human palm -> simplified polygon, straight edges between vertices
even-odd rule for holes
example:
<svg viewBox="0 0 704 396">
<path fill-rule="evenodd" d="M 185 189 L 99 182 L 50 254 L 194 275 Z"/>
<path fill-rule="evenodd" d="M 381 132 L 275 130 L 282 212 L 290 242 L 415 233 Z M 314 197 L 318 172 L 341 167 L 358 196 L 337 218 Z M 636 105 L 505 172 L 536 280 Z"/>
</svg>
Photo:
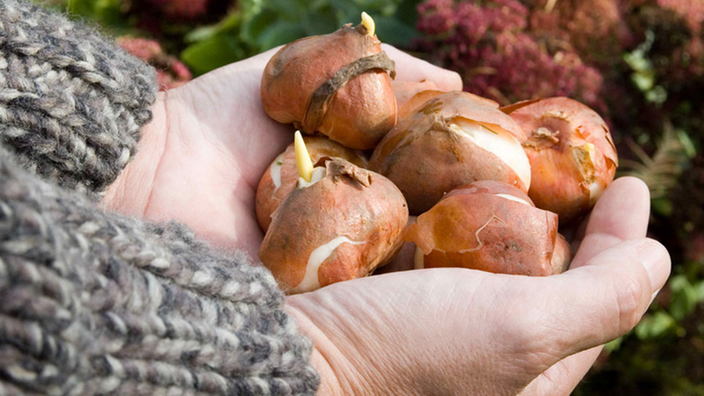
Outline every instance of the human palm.
<svg viewBox="0 0 704 396">
<path fill-rule="evenodd" d="M 314 344 L 313 363 L 321 376 L 321 393 L 356 394 L 568 394 L 595 360 L 600 345 L 630 330 L 644 312 L 654 292 L 661 288 L 669 273 L 669 257 L 661 245 L 645 238 L 650 204 L 646 187 L 636 179 L 621 179 L 611 186 L 595 208 L 571 267 L 565 274 L 544 278 L 499 275 L 464 269 L 433 269 L 386 274 L 335 284 L 311 293 L 288 297 L 287 309 Z M 113 210 L 154 221 L 177 220 L 190 226 L 199 237 L 219 248 L 244 250 L 255 259 L 263 237 L 255 216 L 254 199 L 259 178 L 271 161 L 292 141 L 293 127 L 276 123 L 264 114 L 259 96 L 261 73 L 273 50 L 218 70 L 161 95 L 153 108 L 155 118 L 144 130 L 137 155 L 107 192 L 103 204 Z M 446 90 L 461 89 L 460 77 L 401 53 L 390 46 L 384 48 L 397 63 L 397 80 L 419 81 L 426 78 Z"/>
</svg>

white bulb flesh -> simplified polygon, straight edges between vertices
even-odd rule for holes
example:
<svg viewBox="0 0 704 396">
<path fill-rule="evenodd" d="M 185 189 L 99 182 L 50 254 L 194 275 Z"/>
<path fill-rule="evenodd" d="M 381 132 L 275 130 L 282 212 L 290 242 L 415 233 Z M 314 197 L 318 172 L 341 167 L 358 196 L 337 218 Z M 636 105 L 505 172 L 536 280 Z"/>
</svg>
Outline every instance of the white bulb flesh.
<svg viewBox="0 0 704 396">
<path fill-rule="evenodd" d="M 349 243 L 355 245 L 359 245 L 367 242 L 355 242 L 344 236 L 339 236 L 313 250 L 309 256 L 306 268 L 306 272 L 302 281 L 295 287 L 289 290 L 290 293 L 300 293 L 315 290 L 321 287 L 318 274 L 319 269 L 322 264 L 335 250 L 339 246 L 344 243 Z"/>
<path fill-rule="evenodd" d="M 532 206 L 531 204 L 526 201 L 522 199 L 509 194 L 493 194 L 498 197 L 499 197 L 513 201 L 518 202 L 525 205 Z"/>
<path fill-rule="evenodd" d="M 322 167 L 317 167 L 313 169 L 310 183 L 303 178 L 299 176 L 298 188 L 304 188 L 309 187 L 321 180 L 326 176 L 326 169 Z"/>
<path fill-rule="evenodd" d="M 470 139 L 479 147 L 494 154 L 515 172 L 528 189 L 530 185 L 531 177 L 531 172 L 529 160 L 520 143 L 515 137 L 500 127 L 489 129 L 476 122 L 471 121 L 457 116 L 450 125 L 450 129 L 454 132 Z"/>
<path fill-rule="evenodd" d="M 283 162 L 283 154 L 280 154 L 272 163 L 270 167 L 270 175 L 275 187 L 274 191 L 278 190 L 281 185 L 281 169 Z"/>
</svg>

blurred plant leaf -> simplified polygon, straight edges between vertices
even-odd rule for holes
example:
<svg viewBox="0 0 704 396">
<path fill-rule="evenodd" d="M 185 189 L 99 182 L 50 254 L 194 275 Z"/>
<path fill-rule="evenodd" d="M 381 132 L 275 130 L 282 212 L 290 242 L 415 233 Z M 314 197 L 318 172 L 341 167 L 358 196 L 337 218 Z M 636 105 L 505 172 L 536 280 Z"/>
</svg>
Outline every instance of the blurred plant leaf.
<svg viewBox="0 0 704 396">
<path fill-rule="evenodd" d="M 182 51 L 181 56 L 182 60 L 194 74 L 198 75 L 206 73 L 217 68 L 245 58 L 250 55 L 245 49 L 245 44 L 230 35 L 220 34 L 193 44 Z"/>
<path fill-rule="evenodd" d="M 638 338 L 642 340 L 655 338 L 664 335 L 670 330 L 676 328 L 677 324 L 673 318 L 668 313 L 658 309 L 654 314 L 644 316 L 640 322 L 635 328 L 634 332 Z"/>
<path fill-rule="evenodd" d="M 196 28 L 184 36 L 184 42 L 191 43 L 206 40 L 212 38 L 214 35 L 231 31 L 238 29 L 242 20 L 242 15 L 240 11 L 231 12 L 221 21 L 213 25 L 204 26 Z"/>
<path fill-rule="evenodd" d="M 618 350 L 626 337 L 627 336 L 622 336 L 605 344 L 604 348 L 606 351 L 610 353 Z"/>
<path fill-rule="evenodd" d="M 263 51 L 273 48 L 280 45 L 286 44 L 299 38 L 306 36 L 306 32 L 299 23 L 280 21 L 267 27 L 260 35 L 258 40 L 259 48 Z"/>
<path fill-rule="evenodd" d="M 400 22 L 408 26 L 411 26 L 415 28 L 418 18 L 417 6 L 423 1 L 420 0 L 402 0 L 399 4 L 394 15 Z"/>
<path fill-rule="evenodd" d="M 639 146 L 631 140 L 625 140 L 628 146 L 639 161 L 621 160 L 623 174 L 637 177 L 643 180 L 648 186 L 653 200 L 660 199 L 666 197 L 671 188 L 675 186 L 681 173 L 688 165 L 694 153 L 692 143 L 684 131 L 675 131 L 669 122 L 664 125 L 662 137 L 652 158 Z"/>
<path fill-rule="evenodd" d="M 405 46 L 418 35 L 414 27 L 415 10 L 405 13 L 404 19 L 412 22 L 405 22 L 394 16 L 402 0 L 316 0 L 312 1 L 296 0 L 275 0 L 265 3 L 252 0 L 246 0 L 240 4 L 243 15 L 240 36 L 247 44 L 261 51 L 308 36 L 332 33 L 346 23 L 359 24 L 361 12 L 366 11 L 375 19 L 379 40 L 398 46 Z M 408 2 L 409 6 L 415 7 L 414 2 Z"/>
<path fill-rule="evenodd" d="M 377 36 L 382 42 L 401 47 L 406 46 L 415 38 L 419 37 L 419 34 L 414 27 L 405 24 L 395 17 L 376 17 L 376 24 Z"/>
<path fill-rule="evenodd" d="M 668 309 L 672 317 L 677 321 L 681 321 L 695 309 L 698 304 L 704 301 L 704 281 L 699 281 L 692 284 L 687 276 L 682 274 L 672 276 L 668 284 L 672 293 L 672 297 Z"/>
<path fill-rule="evenodd" d="M 245 19 L 243 22 L 240 34 L 242 39 L 247 43 L 256 47 L 260 47 L 259 38 L 266 29 L 278 21 L 276 13 L 269 10 L 263 10 L 263 11 Z"/>
<path fill-rule="evenodd" d="M 98 23 L 112 34 L 117 35 L 123 35 L 134 31 L 130 23 L 131 21 L 126 17 L 124 12 L 129 5 L 125 0 L 59 0 L 50 2 L 49 5 L 69 14 L 69 17 L 75 18 L 88 19 Z M 46 1 L 36 0 L 34 2 L 42 6 L 47 6 Z"/>
</svg>

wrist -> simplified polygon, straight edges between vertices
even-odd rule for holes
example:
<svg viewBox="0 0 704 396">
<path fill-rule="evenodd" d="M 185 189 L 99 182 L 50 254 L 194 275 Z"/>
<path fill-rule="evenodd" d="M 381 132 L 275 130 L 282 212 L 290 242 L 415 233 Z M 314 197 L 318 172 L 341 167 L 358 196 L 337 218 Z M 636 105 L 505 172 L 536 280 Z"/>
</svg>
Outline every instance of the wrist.
<svg viewBox="0 0 704 396">
<path fill-rule="evenodd" d="M 311 354 L 311 364 L 320 377 L 320 383 L 317 394 L 326 396 L 331 395 L 344 395 L 336 370 L 338 357 L 336 352 L 332 352 L 335 348 L 329 339 L 312 321 L 309 316 L 300 309 L 295 307 L 295 303 L 287 304 L 292 300 L 292 296 L 287 299 L 286 311 L 294 320 L 299 331 L 311 340 L 313 347 Z"/>
<path fill-rule="evenodd" d="M 147 208 L 150 194 L 161 157 L 165 151 L 167 134 L 167 92 L 159 92 L 155 103 L 151 106 L 152 118 L 150 122 L 142 127 L 136 153 L 117 177 L 107 188 L 102 198 L 101 203 L 104 209 L 116 211 L 129 216 L 143 217 Z"/>
</svg>

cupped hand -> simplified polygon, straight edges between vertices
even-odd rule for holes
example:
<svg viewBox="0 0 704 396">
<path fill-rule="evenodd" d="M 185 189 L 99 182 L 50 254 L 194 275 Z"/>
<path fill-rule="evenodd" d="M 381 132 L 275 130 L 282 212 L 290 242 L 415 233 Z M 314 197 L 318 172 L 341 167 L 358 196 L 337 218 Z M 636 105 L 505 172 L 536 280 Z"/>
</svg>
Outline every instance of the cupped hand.
<svg viewBox="0 0 704 396">
<path fill-rule="evenodd" d="M 570 269 L 563 274 L 547 277 L 533 277 L 502 275 L 464 269 L 430 269 L 392 273 L 334 284 L 311 293 L 288 297 L 289 310 L 301 328 L 315 343 L 314 362 L 323 379 L 321 394 L 486 395 L 568 395 L 586 373 L 598 355 L 601 345 L 624 334 L 635 326 L 669 275 L 671 259 L 663 246 L 645 237 L 649 216 L 649 197 L 647 187 L 638 179 L 624 178 L 615 181 L 598 202 L 590 217 L 586 231 Z"/>
<path fill-rule="evenodd" d="M 175 220 L 189 225 L 199 237 L 219 248 L 244 250 L 256 259 L 263 235 L 256 219 L 254 206 L 256 189 L 261 175 L 274 159 L 293 139 L 294 127 L 277 123 L 265 114 L 260 99 L 260 85 L 263 69 L 277 48 L 248 59 L 221 68 L 196 79 L 181 87 L 161 93 L 153 108 L 154 118 L 143 130 L 136 157 L 107 190 L 103 202 L 105 208 L 156 222 Z M 396 81 L 420 81 L 426 79 L 444 90 L 462 90 L 462 83 L 459 75 L 410 56 L 385 44 L 383 48 L 396 63 Z"/>
<path fill-rule="evenodd" d="M 317 291 L 288 298 L 288 308 L 300 327 L 314 341 L 313 363 L 322 376 L 321 394 L 523 394 L 537 395 L 568 394 L 591 366 L 598 353 L 600 345 L 632 329 L 646 309 L 654 292 L 661 288 L 669 273 L 669 257 L 662 246 L 645 237 L 649 210 L 647 189 L 637 179 L 617 179 L 596 206 L 570 270 L 563 275 L 541 278 L 499 275 L 461 269 L 433 269 L 386 274 L 332 285 Z M 276 123 L 265 115 L 258 96 L 262 70 L 274 50 L 207 74 L 179 88 L 161 94 L 154 108 L 154 119 L 143 131 L 138 154 L 108 190 L 103 201 L 105 208 L 154 221 L 176 220 L 188 224 L 199 236 L 217 247 L 246 250 L 255 258 L 263 236 L 255 217 L 254 198 L 259 178 L 271 161 L 292 141 L 292 127 Z M 386 46 L 385 50 L 396 62 L 397 80 L 418 81 L 426 79 L 445 90 L 462 89 L 459 75 L 445 71 Z"/>
</svg>

